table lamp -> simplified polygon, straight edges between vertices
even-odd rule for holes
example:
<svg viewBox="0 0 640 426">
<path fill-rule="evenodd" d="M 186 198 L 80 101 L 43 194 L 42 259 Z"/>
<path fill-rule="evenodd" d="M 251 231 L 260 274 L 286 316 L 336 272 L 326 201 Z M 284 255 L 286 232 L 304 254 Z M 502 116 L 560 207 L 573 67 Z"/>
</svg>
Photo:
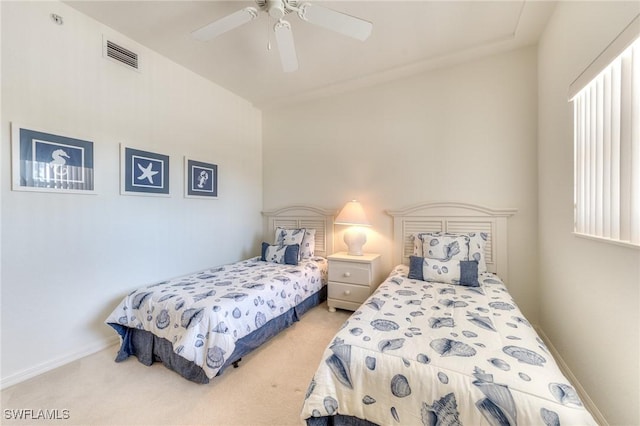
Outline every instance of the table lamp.
<svg viewBox="0 0 640 426">
<path fill-rule="evenodd" d="M 365 214 L 361 204 L 355 200 L 354 200 L 347 203 L 335 219 L 334 223 L 340 225 L 346 225 L 351 227 L 344 233 L 344 241 L 348 248 L 348 254 L 351 255 L 359 256 L 363 255 L 362 248 L 366 241 L 366 231 L 361 227 L 367 227 L 371 226 Z"/>
</svg>

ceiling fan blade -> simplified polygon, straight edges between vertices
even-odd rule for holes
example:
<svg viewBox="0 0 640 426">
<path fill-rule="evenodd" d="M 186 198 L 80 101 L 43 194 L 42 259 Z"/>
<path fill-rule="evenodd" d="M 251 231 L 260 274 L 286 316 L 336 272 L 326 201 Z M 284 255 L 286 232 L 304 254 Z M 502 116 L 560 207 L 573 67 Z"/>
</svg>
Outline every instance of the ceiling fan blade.
<svg viewBox="0 0 640 426">
<path fill-rule="evenodd" d="M 236 28 L 256 18 L 258 14 L 257 9 L 251 7 L 247 7 L 215 21 L 191 33 L 193 38 L 203 41 L 208 41 L 226 32 Z"/>
<path fill-rule="evenodd" d="M 370 36 L 373 25 L 371 22 L 320 6 L 309 3 L 304 3 L 299 8 L 298 14 L 300 18 L 311 23 L 342 34 L 362 41 L 366 40 Z"/>
<path fill-rule="evenodd" d="M 298 62 L 290 23 L 284 20 L 280 20 L 274 25 L 274 30 L 283 69 L 286 72 L 292 72 L 298 70 Z"/>
</svg>

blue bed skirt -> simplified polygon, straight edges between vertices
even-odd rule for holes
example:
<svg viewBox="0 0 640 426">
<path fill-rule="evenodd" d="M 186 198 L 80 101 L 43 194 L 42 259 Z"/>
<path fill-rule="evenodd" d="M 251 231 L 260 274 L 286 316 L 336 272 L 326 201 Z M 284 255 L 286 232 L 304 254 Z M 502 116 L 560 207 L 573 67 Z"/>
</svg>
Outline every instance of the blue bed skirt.
<svg viewBox="0 0 640 426">
<path fill-rule="evenodd" d="M 356 417 L 344 415 L 333 415 L 335 416 L 317 417 L 313 417 L 306 419 L 307 426 L 377 426 L 376 424 Z"/>
<path fill-rule="evenodd" d="M 115 360 L 120 363 L 134 354 L 142 364 L 149 366 L 154 362 L 162 362 L 167 368 L 176 372 L 185 378 L 196 383 L 205 384 L 210 381 L 201 367 L 176 354 L 173 350 L 172 343 L 163 338 L 154 335 L 148 331 L 126 327 L 115 323 L 109 323 L 119 334 L 122 338 L 122 343 Z M 320 290 L 283 314 L 269 321 L 262 327 L 237 341 L 234 351 L 216 375 L 220 375 L 229 366 L 237 362 L 243 357 L 298 320 L 309 310 L 323 302 L 327 299 L 327 286 L 323 286 Z"/>
</svg>

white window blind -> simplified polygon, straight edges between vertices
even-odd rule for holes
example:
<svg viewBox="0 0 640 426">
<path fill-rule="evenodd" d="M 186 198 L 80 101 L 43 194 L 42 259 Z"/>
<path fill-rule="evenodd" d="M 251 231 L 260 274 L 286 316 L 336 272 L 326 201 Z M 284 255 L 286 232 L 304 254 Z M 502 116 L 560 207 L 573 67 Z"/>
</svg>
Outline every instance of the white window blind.
<svg viewBox="0 0 640 426">
<path fill-rule="evenodd" d="M 636 33 L 634 41 L 627 47 L 573 97 L 574 109 L 574 173 L 575 233 L 640 246 L 640 41 Z"/>
</svg>

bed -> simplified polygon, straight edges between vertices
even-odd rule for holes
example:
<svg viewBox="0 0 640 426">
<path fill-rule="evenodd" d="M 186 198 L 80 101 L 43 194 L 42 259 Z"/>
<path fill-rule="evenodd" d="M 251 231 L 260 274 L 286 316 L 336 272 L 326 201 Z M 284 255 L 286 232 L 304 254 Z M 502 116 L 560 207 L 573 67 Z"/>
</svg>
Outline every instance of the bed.
<svg viewBox="0 0 640 426">
<path fill-rule="evenodd" d="M 306 394 L 300 417 L 309 425 L 517 425 L 590 425 L 596 423 L 582 403 L 576 391 L 559 369 L 548 349 L 519 309 L 507 290 L 508 275 L 507 254 L 507 220 L 516 210 L 494 210 L 474 205 L 451 203 L 431 203 L 388 212 L 394 219 L 394 267 L 388 277 L 347 321 L 326 348 Z M 458 275 L 451 276 L 456 255 L 464 255 L 463 244 L 467 243 L 467 260 L 458 260 Z M 446 272 L 442 262 L 450 266 Z"/>
<path fill-rule="evenodd" d="M 327 265 L 326 256 L 333 251 L 333 212 L 315 207 L 299 205 L 263 212 L 265 235 L 261 255 L 230 264 L 215 267 L 142 287 L 126 295 L 105 321 L 121 335 L 121 344 L 115 360 L 119 363 L 134 354 L 145 366 L 160 361 L 169 369 L 196 383 L 207 383 L 231 365 L 237 366 L 242 357 L 296 321 L 306 312 L 326 299 Z"/>
</svg>

